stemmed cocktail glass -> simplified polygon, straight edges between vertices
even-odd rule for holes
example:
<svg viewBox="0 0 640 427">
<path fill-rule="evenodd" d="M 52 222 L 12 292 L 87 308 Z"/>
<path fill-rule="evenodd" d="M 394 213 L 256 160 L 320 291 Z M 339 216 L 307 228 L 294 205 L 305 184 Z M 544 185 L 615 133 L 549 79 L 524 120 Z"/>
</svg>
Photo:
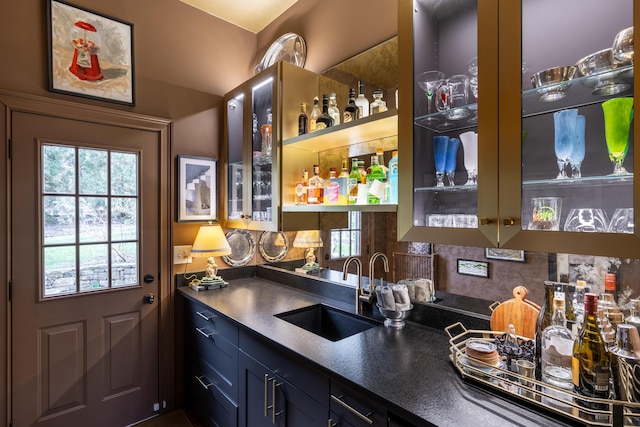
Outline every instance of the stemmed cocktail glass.
<svg viewBox="0 0 640 427">
<path fill-rule="evenodd" d="M 477 182 L 477 168 L 478 160 L 477 137 L 477 133 L 470 131 L 460 134 L 460 138 L 463 146 L 464 162 L 465 168 L 467 171 L 468 178 L 465 185 L 475 185 Z"/>
<path fill-rule="evenodd" d="M 601 103 L 604 115 L 605 133 L 605 137 L 610 160 L 614 163 L 614 172 L 610 175 L 619 175 L 628 174 L 627 170 L 622 166 L 629 147 L 629 132 L 631 121 L 633 117 L 633 98 L 629 97 L 624 97 L 620 98 L 614 98 Z"/>
<path fill-rule="evenodd" d="M 566 178 L 565 166 L 568 164 L 573 149 L 575 137 L 575 126 L 578 109 L 565 109 L 554 113 L 554 146 L 559 172 L 557 178 L 559 179 Z"/>
<path fill-rule="evenodd" d="M 577 115 L 576 118 L 574 131 L 575 137 L 573 141 L 573 145 L 569 160 L 571 169 L 571 174 L 572 178 L 581 178 L 581 164 L 585 156 L 585 132 L 586 120 L 584 115 Z"/>
<path fill-rule="evenodd" d="M 444 178 L 448 147 L 450 138 L 447 136 L 439 135 L 433 137 L 434 154 L 434 158 L 436 173 L 436 187 L 444 187 Z"/>
<path fill-rule="evenodd" d="M 428 100 L 428 114 L 431 115 L 433 111 L 432 102 L 433 97 L 438 87 L 444 82 L 445 74 L 439 71 L 434 70 L 424 72 L 417 76 L 416 81 L 417 85 L 424 91 L 426 96 Z M 429 122 L 437 122 L 437 119 L 430 117 L 423 120 Z"/>
<path fill-rule="evenodd" d="M 457 153 L 460 143 L 460 139 L 456 138 L 450 138 L 447 147 L 446 155 L 445 170 L 450 186 L 454 186 L 455 185 L 454 181 L 457 162 Z"/>
</svg>

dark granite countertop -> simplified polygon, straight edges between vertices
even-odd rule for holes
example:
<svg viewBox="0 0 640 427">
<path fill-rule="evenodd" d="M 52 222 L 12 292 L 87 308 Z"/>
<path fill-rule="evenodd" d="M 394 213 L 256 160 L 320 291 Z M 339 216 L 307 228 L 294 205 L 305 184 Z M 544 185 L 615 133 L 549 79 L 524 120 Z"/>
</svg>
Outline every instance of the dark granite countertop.
<svg viewBox="0 0 640 427">
<path fill-rule="evenodd" d="M 542 412 L 532 409 L 519 401 L 502 398 L 496 393 L 472 382 L 463 380 L 449 360 L 449 348 L 448 337 L 443 330 L 424 326 L 411 322 L 399 330 L 379 326 L 335 342 L 324 339 L 274 316 L 276 314 L 318 303 L 324 303 L 354 313 L 356 305 L 350 300 L 338 300 L 267 280 L 254 277 L 231 280 L 228 287 L 210 291 L 196 292 L 187 287 L 178 287 L 184 295 L 207 305 L 297 355 L 319 369 L 353 386 L 385 400 L 391 412 L 412 422 L 440 426 L 540 426 L 567 425 Z M 368 316 L 382 319 L 377 311 Z"/>
</svg>

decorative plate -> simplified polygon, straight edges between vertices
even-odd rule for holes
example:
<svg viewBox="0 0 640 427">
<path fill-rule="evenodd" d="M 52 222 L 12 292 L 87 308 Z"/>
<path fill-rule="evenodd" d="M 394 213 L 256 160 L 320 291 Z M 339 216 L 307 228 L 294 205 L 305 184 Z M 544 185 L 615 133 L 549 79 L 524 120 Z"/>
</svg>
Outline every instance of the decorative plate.
<svg viewBox="0 0 640 427">
<path fill-rule="evenodd" d="M 276 232 L 264 231 L 260 237 L 259 242 L 259 251 L 263 258 L 268 262 L 272 263 L 280 261 L 284 258 L 288 251 L 289 244 L 287 236 L 284 232 Z"/>
<path fill-rule="evenodd" d="M 226 233 L 226 238 L 232 250 L 232 254 L 221 257 L 229 266 L 244 266 L 252 259 L 255 253 L 255 240 L 253 236 L 248 230 L 238 229 Z"/>
<path fill-rule="evenodd" d="M 303 68 L 306 61 L 306 43 L 302 37 L 294 33 L 286 33 L 279 38 L 274 42 L 270 46 L 260 62 L 255 69 L 255 73 L 262 71 L 279 61 L 283 61 L 291 63 L 301 68 Z"/>
</svg>

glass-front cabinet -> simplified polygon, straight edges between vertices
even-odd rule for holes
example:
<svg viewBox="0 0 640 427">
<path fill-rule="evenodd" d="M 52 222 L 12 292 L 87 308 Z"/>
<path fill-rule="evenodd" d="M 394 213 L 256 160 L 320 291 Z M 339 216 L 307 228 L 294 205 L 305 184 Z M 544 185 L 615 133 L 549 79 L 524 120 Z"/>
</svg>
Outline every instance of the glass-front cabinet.
<svg viewBox="0 0 640 427">
<path fill-rule="evenodd" d="M 401 239 L 479 246 L 628 257 L 640 257 L 640 244 L 633 214 L 638 192 L 635 164 L 633 108 L 634 104 L 633 21 L 638 13 L 633 0 L 617 0 L 604 3 L 597 0 L 463 0 L 452 2 L 429 0 L 401 0 L 399 15 L 400 94 L 399 123 L 399 166 L 401 187 L 413 190 L 400 193 L 398 230 Z"/>
<path fill-rule="evenodd" d="M 300 97 L 313 93 L 317 87 L 317 75 L 287 63 L 280 62 L 263 71 L 227 94 L 224 99 L 225 111 L 225 146 L 223 152 L 225 163 L 223 182 L 226 189 L 224 207 L 225 227 L 275 231 L 281 229 L 280 184 L 280 168 L 282 156 L 282 140 L 297 135 L 297 121 Z"/>
</svg>

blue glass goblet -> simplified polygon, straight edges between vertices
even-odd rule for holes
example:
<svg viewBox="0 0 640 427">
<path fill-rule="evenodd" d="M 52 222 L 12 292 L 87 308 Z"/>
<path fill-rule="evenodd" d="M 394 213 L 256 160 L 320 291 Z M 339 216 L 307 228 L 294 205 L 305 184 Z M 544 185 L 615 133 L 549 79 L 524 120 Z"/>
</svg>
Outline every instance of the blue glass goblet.
<svg viewBox="0 0 640 427">
<path fill-rule="evenodd" d="M 559 171 L 557 179 L 566 178 L 565 166 L 569 163 L 569 159 L 573 148 L 575 137 L 575 124 L 578 111 L 577 109 L 566 109 L 554 113 L 554 147 Z"/>
<path fill-rule="evenodd" d="M 455 185 L 454 180 L 457 162 L 457 152 L 461 141 L 457 138 L 450 138 L 449 143 L 447 147 L 445 169 L 446 174 L 448 178 L 449 183 L 450 187 Z"/>
<path fill-rule="evenodd" d="M 570 158 L 570 163 L 572 174 L 572 178 L 581 178 L 581 164 L 585 156 L 585 131 L 586 121 L 585 116 L 579 114 L 576 118 L 574 133 L 575 133 L 575 137 Z"/>
<path fill-rule="evenodd" d="M 449 143 L 450 138 L 447 136 L 438 135 L 433 137 L 434 154 L 434 158 L 436 173 L 436 187 L 444 187 L 444 177 L 447 151 Z"/>
</svg>

